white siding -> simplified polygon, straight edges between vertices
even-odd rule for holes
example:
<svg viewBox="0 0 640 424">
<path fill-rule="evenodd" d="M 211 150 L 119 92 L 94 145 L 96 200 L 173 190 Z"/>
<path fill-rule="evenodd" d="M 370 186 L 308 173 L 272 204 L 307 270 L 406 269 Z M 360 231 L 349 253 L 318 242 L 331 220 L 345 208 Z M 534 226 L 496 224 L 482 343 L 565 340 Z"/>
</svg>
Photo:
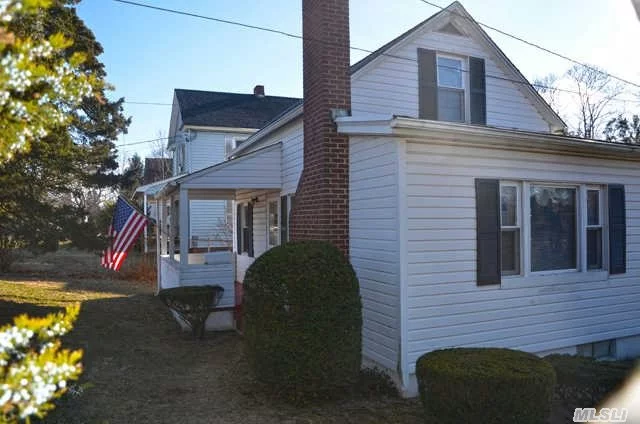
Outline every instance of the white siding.
<svg viewBox="0 0 640 424">
<path fill-rule="evenodd" d="M 274 145 L 218 165 L 186 177 L 180 181 L 181 187 L 192 189 L 213 189 L 218 188 L 222 189 L 257 188 L 281 188 L 281 144 Z"/>
<path fill-rule="evenodd" d="M 361 137 L 350 137 L 350 258 L 358 277 L 363 304 L 363 355 L 368 358 L 392 370 L 396 370 L 398 366 L 400 337 L 399 326 L 399 296 L 400 290 L 398 226 L 398 165 L 396 141 L 390 139 L 369 139 Z"/>
<path fill-rule="evenodd" d="M 282 134 L 275 135 L 282 141 L 282 193 L 287 194 L 296 193 L 298 183 L 303 167 L 303 126 L 302 119 L 299 119 L 287 127 Z"/>
<path fill-rule="evenodd" d="M 187 160 L 188 164 L 187 168 L 190 172 L 194 172 L 225 160 L 225 146 L 226 138 L 231 134 L 218 132 L 200 131 L 194 131 L 195 139 L 192 135 L 192 140 L 188 145 Z"/>
<path fill-rule="evenodd" d="M 303 166 L 303 121 L 301 117 L 288 124 L 276 130 L 241 153 L 245 154 L 270 145 L 280 142 L 282 143 L 281 156 L 281 165 L 282 195 L 295 193 L 302 170 Z"/>
<path fill-rule="evenodd" d="M 638 282 L 640 275 L 640 169 L 635 163 L 592 158 L 415 143 L 408 143 L 407 147 L 408 261 L 408 351 L 410 368 L 413 373 L 416 359 L 423 353 L 436 349 L 457 346 L 500 346 L 538 352 L 609 339 L 640 334 L 640 286 Z M 491 178 L 517 180 L 534 180 L 600 184 L 621 183 L 626 186 L 628 272 L 622 275 L 609 276 L 606 272 L 570 273 L 543 276 L 503 278 L 502 286 L 476 286 L 475 178 Z"/>
<path fill-rule="evenodd" d="M 543 132 L 549 132 L 549 125 L 521 90 L 518 84 L 503 79 L 493 78 L 489 76 L 510 79 L 515 77 L 499 66 L 488 50 L 478 42 L 471 38 L 436 32 L 428 32 L 421 34 L 415 34 L 400 44 L 389 54 L 400 58 L 386 56 L 378 57 L 368 70 L 364 70 L 352 80 L 352 116 L 365 116 L 375 118 L 388 118 L 393 115 L 400 115 L 418 118 L 418 79 L 417 48 L 431 49 L 444 53 L 485 58 L 487 125 L 492 126 Z"/>
</svg>

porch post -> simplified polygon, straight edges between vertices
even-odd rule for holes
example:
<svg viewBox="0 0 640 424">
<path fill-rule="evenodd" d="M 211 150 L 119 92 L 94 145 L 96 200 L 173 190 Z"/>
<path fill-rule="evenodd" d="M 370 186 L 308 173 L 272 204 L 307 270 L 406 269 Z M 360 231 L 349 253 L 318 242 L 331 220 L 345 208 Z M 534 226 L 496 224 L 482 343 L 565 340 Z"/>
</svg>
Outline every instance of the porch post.
<svg viewBox="0 0 640 424">
<path fill-rule="evenodd" d="M 167 252 L 168 230 L 167 226 L 168 212 L 165 198 L 162 198 L 157 201 L 160 208 L 159 213 L 161 217 L 160 223 L 158 225 L 158 229 L 160 233 L 160 238 L 161 244 L 159 252 L 162 255 L 167 254 Z"/>
<path fill-rule="evenodd" d="M 162 251 L 162 235 L 161 226 L 165 224 L 161 219 L 161 207 L 160 200 L 156 198 L 155 200 L 156 210 L 156 223 L 155 227 L 156 233 L 156 244 L 157 278 L 157 288 L 156 293 L 160 292 L 162 285 L 161 286 L 162 275 L 161 271 L 162 263 L 162 257 L 161 259 Z M 146 200 L 146 194 L 145 197 Z"/>
<path fill-rule="evenodd" d="M 179 205 L 180 211 L 179 215 L 180 223 L 179 227 L 180 231 L 180 261 L 181 265 L 188 265 L 189 261 L 188 255 L 189 249 L 189 217 L 189 202 L 188 189 L 180 188 L 180 194 Z"/>
<path fill-rule="evenodd" d="M 168 234 L 169 240 L 169 251 L 168 253 L 170 258 L 174 260 L 175 258 L 175 234 L 176 236 L 175 227 L 175 223 L 177 218 L 178 212 L 177 208 L 175 206 L 175 202 L 173 196 L 169 196 L 169 202 L 171 214 L 170 214 Z"/>
<path fill-rule="evenodd" d="M 144 228 L 144 254 L 148 253 L 148 230 L 146 225 Z M 144 193 L 143 202 L 144 213 L 146 217 L 147 215 L 147 209 L 148 211 L 147 202 L 147 196 L 146 192 Z"/>
</svg>

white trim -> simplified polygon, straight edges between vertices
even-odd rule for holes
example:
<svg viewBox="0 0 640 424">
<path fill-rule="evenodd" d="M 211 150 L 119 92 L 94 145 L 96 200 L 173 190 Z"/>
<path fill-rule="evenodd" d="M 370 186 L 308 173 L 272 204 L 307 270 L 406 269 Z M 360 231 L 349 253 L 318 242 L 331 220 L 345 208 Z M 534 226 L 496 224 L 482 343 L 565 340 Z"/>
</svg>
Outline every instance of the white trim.
<svg viewBox="0 0 640 424">
<path fill-rule="evenodd" d="M 350 135 L 367 135 L 409 137 L 415 142 L 426 141 L 436 144 L 494 148 L 498 149 L 545 153 L 558 152 L 575 155 L 602 158 L 614 158 L 629 161 L 640 161 L 640 146 L 583 139 L 546 133 L 542 133 L 449 122 L 402 117 L 395 117 L 385 120 L 371 120 L 348 117 L 336 118 L 339 133 Z"/>
<path fill-rule="evenodd" d="M 510 274 L 502 274 L 503 277 L 512 276 L 521 276 L 523 268 L 523 247 L 522 240 L 523 236 L 522 211 L 522 197 L 521 182 L 503 180 L 499 181 L 500 197 L 499 213 L 500 213 L 500 233 L 501 238 L 503 229 L 508 231 L 511 230 L 516 230 L 518 234 L 518 238 L 517 242 L 519 251 L 517 260 L 519 269 L 516 273 Z M 516 219 L 515 225 L 503 225 L 502 220 L 502 187 L 512 187 L 516 189 L 515 219 Z"/>
<path fill-rule="evenodd" d="M 249 128 L 223 127 L 215 126 L 207 126 L 187 125 L 183 125 L 181 130 L 206 131 L 214 132 L 235 133 L 241 133 L 252 134 L 254 133 L 259 129 Z"/>
<path fill-rule="evenodd" d="M 179 231 L 180 241 L 179 239 L 180 255 L 180 265 L 188 265 L 189 263 L 190 227 L 190 216 L 188 190 L 184 188 L 180 190 L 179 199 L 179 224 L 180 226 Z"/>
<path fill-rule="evenodd" d="M 400 376 L 403 388 L 408 389 L 410 382 L 409 355 L 408 350 L 409 337 L 408 324 L 408 263 L 407 259 L 408 251 L 408 214 L 407 191 L 406 165 L 407 161 L 406 142 L 403 140 L 397 143 L 397 169 L 398 193 L 397 191 L 399 255 L 400 297 L 399 301 L 400 313 Z"/>
</svg>

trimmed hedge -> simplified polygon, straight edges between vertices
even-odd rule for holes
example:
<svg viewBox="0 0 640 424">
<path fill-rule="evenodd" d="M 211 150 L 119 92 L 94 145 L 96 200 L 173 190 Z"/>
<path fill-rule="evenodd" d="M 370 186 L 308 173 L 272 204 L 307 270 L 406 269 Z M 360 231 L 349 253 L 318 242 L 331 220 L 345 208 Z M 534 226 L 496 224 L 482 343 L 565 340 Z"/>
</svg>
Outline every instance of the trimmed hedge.
<svg viewBox="0 0 640 424">
<path fill-rule="evenodd" d="M 555 398 L 569 406 L 571 411 L 577 407 L 594 407 L 622 385 L 633 369 L 634 361 L 599 361 L 593 358 L 565 355 L 550 355 L 543 358 L 554 367 L 557 375 L 557 384 L 555 392 Z"/>
<path fill-rule="evenodd" d="M 166 306 L 177 313 L 190 327 L 194 336 L 203 339 L 206 321 L 211 311 L 218 303 L 222 297 L 224 290 L 220 285 L 205 285 L 203 286 L 184 286 L 161 290 L 158 294 L 158 296 Z"/>
<path fill-rule="evenodd" d="M 553 367 L 548 362 L 529 353 L 506 349 L 458 348 L 429 352 L 418 359 L 416 369 L 421 399 L 425 408 L 426 422 L 456 423 L 511 424 L 544 424 L 550 412 L 551 400 L 556 377 Z"/>
<path fill-rule="evenodd" d="M 246 274 L 243 287 L 244 333 L 247 357 L 257 380 L 266 384 L 270 389 L 288 400 L 299 402 L 312 398 L 328 398 L 343 392 L 354 385 L 358 380 L 361 363 L 361 331 L 362 323 L 359 285 L 353 268 L 338 249 L 326 242 L 314 241 L 301 241 L 288 243 L 272 248 L 261 256 L 251 265 Z"/>
</svg>

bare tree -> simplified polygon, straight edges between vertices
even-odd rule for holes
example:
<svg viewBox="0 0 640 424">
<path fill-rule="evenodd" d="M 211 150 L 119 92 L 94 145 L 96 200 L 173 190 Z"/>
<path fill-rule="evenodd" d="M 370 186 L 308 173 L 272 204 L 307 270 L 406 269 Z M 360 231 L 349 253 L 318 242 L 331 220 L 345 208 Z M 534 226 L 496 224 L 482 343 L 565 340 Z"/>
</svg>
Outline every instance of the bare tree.
<svg viewBox="0 0 640 424">
<path fill-rule="evenodd" d="M 161 130 L 158 130 L 156 138 L 152 144 L 151 151 L 151 156 L 156 158 L 171 159 L 173 155 L 172 152 L 168 148 L 168 139 L 165 132 Z M 172 167 L 170 161 L 163 161 L 162 174 L 162 179 L 168 178 L 172 172 Z"/>
<path fill-rule="evenodd" d="M 573 89 L 577 91 L 578 113 L 577 111 L 578 124 L 576 127 L 576 134 L 584 138 L 592 139 L 602 134 L 602 125 L 610 118 L 616 114 L 610 107 L 611 102 L 615 99 L 624 91 L 624 86 L 615 80 L 604 71 L 592 66 L 588 67 L 579 65 L 575 65 L 568 70 L 566 75 L 570 82 Z"/>
<path fill-rule="evenodd" d="M 558 84 L 558 78 L 556 74 L 551 73 L 543 77 L 535 79 L 532 84 L 541 96 L 551 107 L 559 116 L 560 114 L 560 104 Z"/>
</svg>

